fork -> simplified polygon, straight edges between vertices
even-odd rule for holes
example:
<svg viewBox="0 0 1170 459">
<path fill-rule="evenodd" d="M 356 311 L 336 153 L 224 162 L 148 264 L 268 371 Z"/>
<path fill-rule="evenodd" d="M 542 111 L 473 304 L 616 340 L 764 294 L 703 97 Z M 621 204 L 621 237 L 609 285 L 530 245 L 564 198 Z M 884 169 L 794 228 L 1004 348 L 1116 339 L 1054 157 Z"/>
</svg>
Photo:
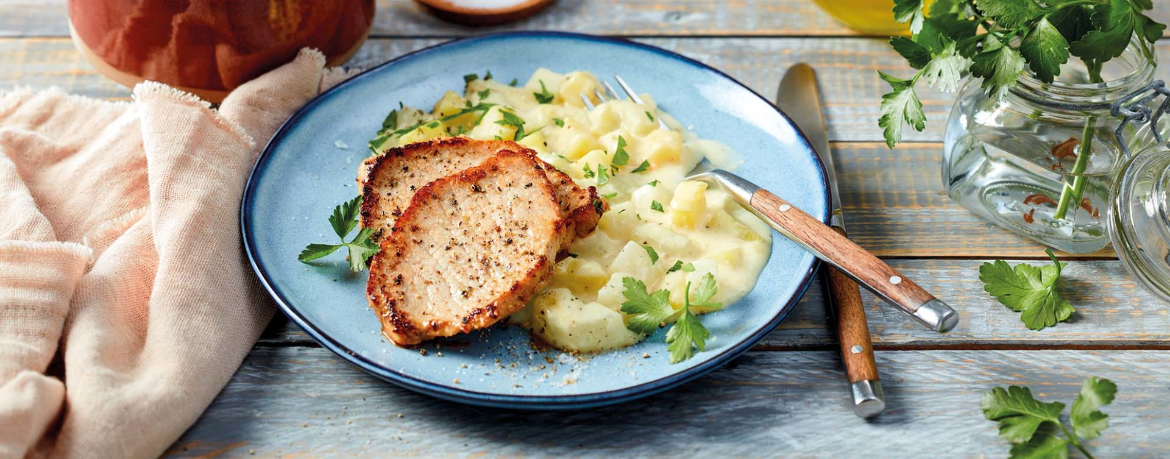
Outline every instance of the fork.
<svg viewBox="0 0 1170 459">
<path fill-rule="evenodd" d="M 760 217 L 778 232 L 825 262 L 840 270 L 876 295 L 925 326 L 940 333 L 952 330 L 960 318 L 955 310 L 867 251 L 819 220 L 774 194 L 733 173 L 714 167 L 705 157 L 686 178 L 720 186 L 739 203 Z M 601 102 L 621 100 L 608 82 L 603 82 L 604 90 L 595 90 L 593 95 Z M 618 75 L 613 76 L 630 100 L 638 104 L 647 105 L 628 83 Z M 580 98 L 591 111 L 596 106 L 587 94 L 581 92 Z M 671 129 L 658 115 L 660 129 Z"/>
</svg>

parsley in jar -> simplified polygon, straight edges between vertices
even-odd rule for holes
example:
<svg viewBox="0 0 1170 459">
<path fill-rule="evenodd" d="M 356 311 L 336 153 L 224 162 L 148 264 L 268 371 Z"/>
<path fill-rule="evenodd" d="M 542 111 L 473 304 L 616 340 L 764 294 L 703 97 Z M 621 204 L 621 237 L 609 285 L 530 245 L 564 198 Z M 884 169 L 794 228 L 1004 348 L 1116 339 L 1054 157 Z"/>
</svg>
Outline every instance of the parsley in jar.
<svg viewBox="0 0 1170 459">
<path fill-rule="evenodd" d="M 679 312 L 685 303 L 687 286 L 715 282 L 705 304 L 731 305 L 752 290 L 771 253 L 771 232 L 768 226 L 720 190 L 707 188 L 707 184 L 683 179 L 704 157 L 725 170 L 737 167 L 736 155 L 720 143 L 699 138 L 657 109 L 652 98 L 643 94 L 646 106 L 627 100 L 603 102 L 593 99 L 596 108 L 588 109 L 578 94 L 593 94 L 602 87 L 595 76 L 586 72 L 556 73 L 540 68 L 523 85 L 495 80 L 491 75 L 466 75 L 465 93 L 447 92 L 429 113 L 404 106 L 390 113 L 370 147 L 377 154 L 395 146 L 441 137 L 461 135 L 480 140 L 512 140 L 536 151 L 539 157 L 570 176 L 581 186 L 594 186 L 610 206 L 593 234 L 573 244 L 568 257 L 557 263 L 552 281 L 521 311 L 510 317 L 511 322 L 522 326 L 547 343 L 568 351 L 593 352 L 633 345 L 645 337 L 645 327 L 631 326 L 630 291 L 628 278 L 642 283 L 642 292 L 665 291 L 662 303 Z M 690 313 L 708 312 L 703 305 L 691 302 Z M 657 120 L 661 117 L 672 129 L 661 129 Z M 663 321 L 670 322 L 688 314 L 673 314 Z"/>
</svg>

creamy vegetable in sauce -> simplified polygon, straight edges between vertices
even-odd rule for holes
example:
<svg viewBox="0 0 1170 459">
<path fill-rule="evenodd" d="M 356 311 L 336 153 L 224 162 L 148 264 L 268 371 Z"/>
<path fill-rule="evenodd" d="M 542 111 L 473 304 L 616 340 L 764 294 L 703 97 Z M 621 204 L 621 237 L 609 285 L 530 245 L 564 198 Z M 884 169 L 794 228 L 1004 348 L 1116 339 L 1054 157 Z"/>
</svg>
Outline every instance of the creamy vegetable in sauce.
<svg viewBox="0 0 1170 459">
<path fill-rule="evenodd" d="M 645 282 L 648 290 L 669 289 L 671 305 L 677 310 L 683 306 L 683 292 L 688 281 L 695 285 L 706 272 L 714 275 L 720 289 L 712 301 L 730 305 L 748 293 L 754 286 L 771 252 L 771 233 L 769 227 L 719 189 L 709 189 L 705 183 L 683 180 L 689 171 L 705 157 L 718 166 L 731 169 L 738 165 L 734 153 L 720 143 L 698 138 L 667 116 L 658 112 L 651 97 L 644 95 L 645 106 L 626 100 L 601 103 L 590 111 L 578 94 L 592 94 L 601 87 L 596 77 L 583 71 L 562 75 L 540 68 L 522 87 L 469 75 L 464 96 L 448 91 L 429 114 L 405 106 L 387 119 L 387 133 L 371 141 L 371 148 L 380 153 L 391 147 L 442 136 L 465 135 L 471 138 L 513 140 L 536 151 L 540 157 L 584 186 L 595 186 L 611 208 L 601 219 L 595 233 L 575 243 L 569 257 L 557 263 L 552 281 L 520 312 L 509 318 L 552 345 L 566 350 L 586 352 L 625 347 L 644 338 L 626 328 L 622 277 L 633 277 Z M 671 129 L 660 129 L 657 117 L 663 117 Z"/>
</svg>

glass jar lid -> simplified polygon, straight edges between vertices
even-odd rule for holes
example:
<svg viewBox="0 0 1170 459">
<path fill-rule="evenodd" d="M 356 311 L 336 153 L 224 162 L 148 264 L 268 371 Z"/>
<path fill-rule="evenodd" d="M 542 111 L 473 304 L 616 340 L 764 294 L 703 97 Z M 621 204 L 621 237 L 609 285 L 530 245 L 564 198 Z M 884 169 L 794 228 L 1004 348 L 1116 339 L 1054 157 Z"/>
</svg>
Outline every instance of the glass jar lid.
<svg viewBox="0 0 1170 459">
<path fill-rule="evenodd" d="M 1148 147 L 1137 154 L 1124 166 L 1113 187 L 1111 209 L 1109 215 L 1110 233 L 1114 247 L 1127 269 L 1149 290 L 1170 302 L 1170 143 L 1160 143 Z"/>
</svg>

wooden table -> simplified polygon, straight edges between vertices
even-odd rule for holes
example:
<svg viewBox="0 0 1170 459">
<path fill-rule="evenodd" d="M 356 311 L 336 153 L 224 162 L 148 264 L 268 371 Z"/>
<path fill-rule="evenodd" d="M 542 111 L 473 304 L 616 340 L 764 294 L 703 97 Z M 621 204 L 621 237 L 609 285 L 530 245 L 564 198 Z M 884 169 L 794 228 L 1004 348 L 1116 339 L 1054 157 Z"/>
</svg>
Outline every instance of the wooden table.
<svg viewBox="0 0 1170 459">
<path fill-rule="evenodd" d="M 1170 316 L 1170 306 L 1139 287 L 1110 250 L 1070 259 L 1060 290 L 1078 311 L 1069 322 L 1040 332 L 1027 330 L 1015 314 L 986 296 L 977 277 L 977 267 L 986 259 L 1043 260 L 1042 247 L 983 221 L 949 200 L 941 186 L 939 169 L 943 128 L 953 95 L 929 91 L 921 93 L 929 121 L 926 132 L 908 132 L 907 142 L 889 151 L 877 126 L 880 93 L 887 89 L 874 70 L 906 75 L 907 67 L 882 39 L 858 37 L 803 0 L 558 0 L 552 8 L 524 22 L 491 29 L 471 29 L 440 22 L 409 0 L 381 0 L 372 35 L 350 65 L 374 64 L 453 37 L 494 30 L 547 29 L 625 36 L 701 60 L 726 72 L 762 94 L 772 95 L 785 68 L 802 60 L 817 68 L 824 88 L 829 135 L 838 158 L 841 194 L 853 238 L 961 310 L 962 326 L 945 336 L 927 332 L 866 293 L 866 306 L 889 406 L 881 417 L 868 422 L 855 417 L 818 285 L 813 285 L 792 314 L 756 348 L 719 371 L 667 393 L 615 407 L 576 412 L 536 413 L 482 409 L 440 401 L 381 382 L 337 358 L 279 316 L 205 415 L 169 450 L 169 456 L 195 458 L 246 456 L 316 458 L 471 456 L 718 456 L 982 458 L 1007 456 L 1008 445 L 996 437 L 996 424 L 982 419 L 979 400 L 993 385 L 1026 384 L 1042 399 L 1072 402 L 1084 377 L 1094 374 L 1114 380 L 1120 388 L 1117 400 L 1108 409 L 1111 427 L 1089 446 L 1097 458 L 1170 458 Z M 124 100 L 130 91 L 97 74 L 75 51 L 68 37 L 64 1 L 0 1 L 0 86 L 60 87 L 89 96 Z M 1170 2 L 1159 1 L 1154 17 L 1170 23 Z M 1170 62 L 1170 40 L 1157 46 L 1161 62 Z M 1170 80 L 1170 67 L 1163 67 L 1158 77 Z"/>
</svg>

